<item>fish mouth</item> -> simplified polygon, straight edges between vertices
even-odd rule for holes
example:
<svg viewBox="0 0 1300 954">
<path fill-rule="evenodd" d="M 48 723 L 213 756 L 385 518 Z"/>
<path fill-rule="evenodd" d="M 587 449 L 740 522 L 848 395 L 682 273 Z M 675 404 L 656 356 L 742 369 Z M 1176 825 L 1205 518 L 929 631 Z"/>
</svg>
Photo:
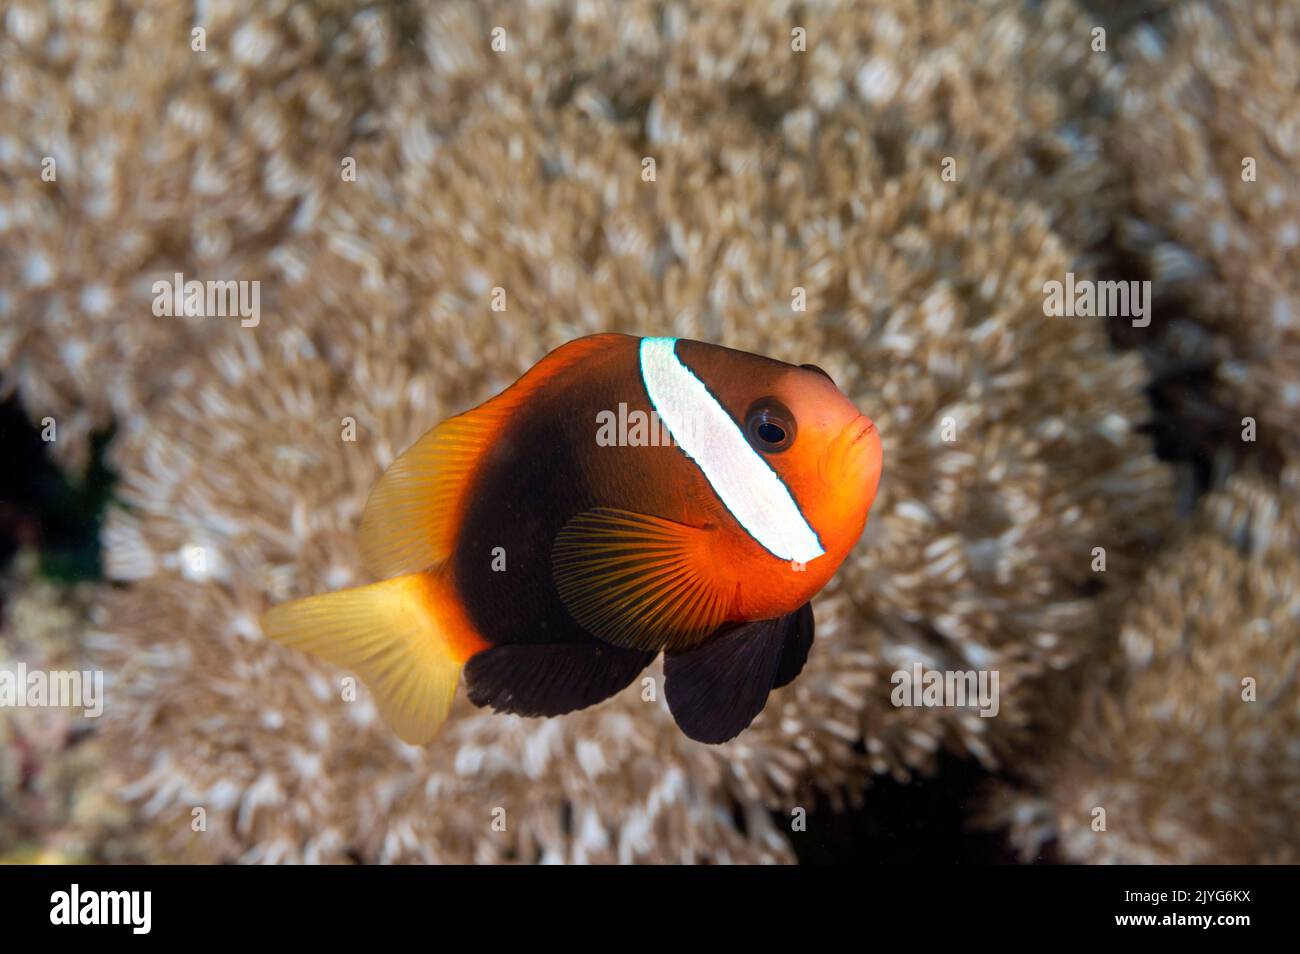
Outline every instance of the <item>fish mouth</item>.
<svg viewBox="0 0 1300 954">
<path fill-rule="evenodd" d="M 876 432 L 876 426 L 873 420 L 865 415 L 860 414 L 842 428 L 829 451 L 820 461 L 820 468 L 823 479 L 829 484 L 837 484 L 845 480 L 847 475 L 856 472 L 868 458 L 863 456 Z"/>
<path fill-rule="evenodd" d="M 875 432 L 876 428 L 874 421 L 865 415 L 859 415 L 856 419 L 847 426 L 846 431 L 853 435 L 848 442 L 850 446 L 856 444 L 870 434 Z"/>
</svg>

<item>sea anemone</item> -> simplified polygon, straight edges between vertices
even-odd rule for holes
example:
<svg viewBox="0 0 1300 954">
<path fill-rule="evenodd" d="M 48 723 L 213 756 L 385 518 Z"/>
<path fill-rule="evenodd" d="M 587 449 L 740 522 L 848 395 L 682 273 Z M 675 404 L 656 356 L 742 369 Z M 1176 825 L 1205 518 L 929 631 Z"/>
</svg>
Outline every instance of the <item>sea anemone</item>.
<svg viewBox="0 0 1300 954">
<path fill-rule="evenodd" d="M 1300 8 L 1288 0 L 1233 4 L 1184 4 L 1174 9 L 1167 24 L 1137 28 L 1125 47 L 1130 71 L 1110 145 L 1116 164 L 1126 167 L 1132 182 L 1134 214 L 1123 230 L 1124 241 L 1140 255 L 1165 314 L 1194 322 L 1192 330 L 1171 321 L 1183 345 L 1202 337 L 1181 367 L 1207 367 L 1217 388 L 1216 403 L 1235 412 L 1219 425 L 1224 450 L 1241 457 L 1252 441 L 1286 459 L 1300 456 L 1300 392 L 1295 371 L 1300 365 L 1300 102 Z M 1196 428 L 1197 420 L 1183 420 L 1178 426 Z M 1248 418 L 1258 424 L 1252 436 Z"/>
<path fill-rule="evenodd" d="M 1300 675 L 1300 533 L 1300 471 L 1290 467 L 1278 487 L 1259 477 L 1235 477 L 1203 501 L 1194 526 L 1150 567 L 1121 623 L 1118 642 L 1084 681 L 1075 714 L 1040 761 L 1021 765 L 1022 788 L 995 790 L 984 819 L 1007 828 L 1026 861 L 1055 841 L 1061 857 L 1076 863 L 1293 864 L 1300 860 L 1300 699 L 1295 690 Z"/>
<path fill-rule="evenodd" d="M 27 704 L 27 683 L 12 683 L 24 698 L 0 707 L 0 861 L 84 861 L 91 858 L 111 860 L 130 858 L 130 817 L 126 806 L 113 795 L 113 772 L 94 730 L 97 698 L 82 697 L 92 708 Z M 0 624 L 0 670 L 7 680 L 40 676 L 48 687 L 57 674 L 77 672 L 93 680 L 83 643 L 90 586 L 65 587 L 35 577 L 35 553 L 22 553 L 0 585 L 3 620 Z"/>
<path fill-rule="evenodd" d="M 115 320 L 101 325 L 67 309 L 61 326 L 46 321 L 82 275 L 98 275 L 120 240 L 45 211 L 21 222 L 52 261 L 70 229 L 89 255 L 3 301 L 14 318 L 0 361 L 31 413 L 85 407 L 91 424 L 119 421 L 109 457 L 122 478 L 103 536 L 108 585 L 96 593 L 88 645 L 110 681 L 103 734 L 158 857 L 210 860 L 788 861 L 814 797 L 849 798 L 874 774 L 930 772 L 942 748 L 999 767 L 1023 744 L 1050 703 L 1053 681 L 1102 644 L 1122 594 L 1171 518 L 1170 474 L 1149 453 L 1142 362 L 1110 350 L 1105 320 L 1046 316 L 1042 286 L 1084 265 L 1078 251 L 1101 233 L 1113 172 L 1096 166 L 1098 103 L 1110 67 L 1090 50 L 1086 21 L 1061 2 L 1031 12 L 984 2 L 962 9 L 957 23 L 902 2 L 869 13 L 830 6 L 628 6 L 416 4 L 356 14 L 275 3 L 228 15 L 208 29 L 208 58 L 195 66 L 184 19 L 167 20 L 184 52 L 143 63 L 154 42 L 119 22 L 96 89 L 155 89 L 158 116 L 201 115 L 208 125 L 122 126 L 122 156 L 178 150 L 192 159 L 183 180 L 168 163 L 144 200 L 116 207 L 115 231 L 149 236 L 159 251 L 119 265 Z M 735 742 L 711 749 L 683 738 L 664 707 L 658 670 L 603 706 L 546 722 L 490 715 L 459 700 L 440 738 L 422 750 L 397 742 L 346 676 L 266 642 L 256 620 L 270 602 L 362 582 L 354 533 L 367 490 L 384 467 L 427 427 L 492 395 L 563 340 L 599 330 L 679 334 L 824 367 L 882 429 L 886 474 L 866 538 L 817 607 L 818 641 L 807 668 Z M 154 318 L 145 278 L 261 280 L 261 320 Z M 912 667 L 999 671 L 1002 697 L 996 719 L 969 708 L 894 708 L 890 674 Z M 23 75 L 38 74 L 41 55 L 8 38 Z M 12 186 L 18 206 L 42 209 L 31 175 Z M 194 193 L 193 180 L 226 183 L 213 206 Z M 264 49 L 307 51 L 287 70 Z M 59 350 L 94 355 L 76 375 Z M 979 108 L 985 100 L 1018 104 L 1005 115 Z M 807 28 L 807 50 L 791 47 L 795 27 Z M 226 240 L 199 240 L 199 220 Z M 70 29 L 56 14 L 40 35 Z M 52 97 L 73 92 L 52 72 Z M 243 99 L 270 111 L 255 123 Z"/>
<path fill-rule="evenodd" d="M 89 434 L 111 424 L 133 427 L 168 389 L 167 374 L 183 354 L 203 346 L 211 331 L 198 319 L 153 317 L 154 283 L 180 274 L 200 280 L 266 279 L 267 256 L 284 250 L 312 217 L 321 180 L 334 176 L 379 96 L 375 67 L 391 55 L 395 42 L 387 18 L 330 0 L 307 7 L 280 0 L 246 5 L 205 5 L 18 0 L 7 5 L 0 34 L 0 239 L 0 391 L 16 390 L 34 419 L 55 418 L 55 457 L 76 471 L 86 467 Z"/>
</svg>

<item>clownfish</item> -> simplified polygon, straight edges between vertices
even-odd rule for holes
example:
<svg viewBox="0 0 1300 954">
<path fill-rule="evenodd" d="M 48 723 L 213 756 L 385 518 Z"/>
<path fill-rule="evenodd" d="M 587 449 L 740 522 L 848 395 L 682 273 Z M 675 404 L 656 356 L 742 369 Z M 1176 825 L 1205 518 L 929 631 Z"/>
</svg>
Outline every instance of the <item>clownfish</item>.
<svg viewBox="0 0 1300 954">
<path fill-rule="evenodd" d="M 882 447 L 876 428 L 821 370 L 685 339 L 599 334 L 571 341 L 552 352 L 501 394 L 429 431 L 392 463 L 373 488 L 360 523 L 360 549 L 365 568 L 382 582 L 279 604 L 262 617 L 265 634 L 360 675 L 389 726 L 408 744 L 426 744 L 445 720 L 462 675 L 472 704 L 522 716 L 549 717 L 595 705 L 630 685 L 661 651 L 664 655 L 664 694 L 671 714 L 686 736 L 705 743 L 726 742 L 746 728 L 765 705 L 771 690 L 791 682 L 803 668 L 813 641 L 812 597 L 830 580 L 863 531 L 881 473 Z"/>
</svg>

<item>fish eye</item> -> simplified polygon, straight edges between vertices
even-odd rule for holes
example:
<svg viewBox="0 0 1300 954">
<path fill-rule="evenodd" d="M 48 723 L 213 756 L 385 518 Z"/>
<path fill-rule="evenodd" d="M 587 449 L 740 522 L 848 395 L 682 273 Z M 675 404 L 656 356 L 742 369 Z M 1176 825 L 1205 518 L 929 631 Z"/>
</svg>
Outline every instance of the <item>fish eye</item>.
<svg viewBox="0 0 1300 954">
<path fill-rule="evenodd" d="M 833 384 L 835 383 L 832 377 L 822 368 L 814 364 L 800 364 L 801 368 L 813 371 L 825 377 Z"/>
<path fill-rule="evenodd" d="M 793 442 L 795 435 L 795 424 L 793 416 L 783 404 L 771 398 L 765 398 L 755 403 L 746 415 L 745 433 L 750 443 L 759 451 L 765 453 L 776 453 L 786 450 Z"/>
</svg>

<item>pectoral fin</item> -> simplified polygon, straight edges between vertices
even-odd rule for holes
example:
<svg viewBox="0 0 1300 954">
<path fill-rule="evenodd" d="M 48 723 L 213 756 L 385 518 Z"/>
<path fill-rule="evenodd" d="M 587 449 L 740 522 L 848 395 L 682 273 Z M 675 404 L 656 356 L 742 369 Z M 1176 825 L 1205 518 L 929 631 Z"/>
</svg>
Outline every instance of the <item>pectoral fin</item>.
<svg viewBox="0 0 1300 954">
<path fill-rule="evenodd" d="M 594 636 L 617 647 L 650 651 L 695 645 L 711 633 L 727 618 L 734 596 L 718 566 L 715 531 L 631 511 L 599 507 L 573 517 L 558 534 L 552 552 L 553 575 L 561 600 L 574 619 Z"/>
</svg>

